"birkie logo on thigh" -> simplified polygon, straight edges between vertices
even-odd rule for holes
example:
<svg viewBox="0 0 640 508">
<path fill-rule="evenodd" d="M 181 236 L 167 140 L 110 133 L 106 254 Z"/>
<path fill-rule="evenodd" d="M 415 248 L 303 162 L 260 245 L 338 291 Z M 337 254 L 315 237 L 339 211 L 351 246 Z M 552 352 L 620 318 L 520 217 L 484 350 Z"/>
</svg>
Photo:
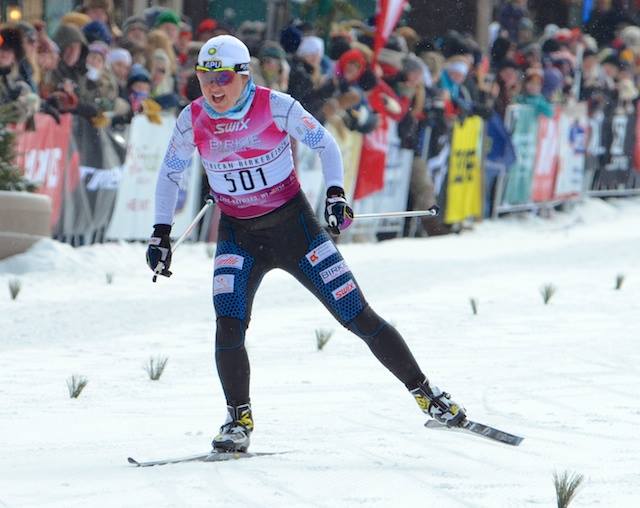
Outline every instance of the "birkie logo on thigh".
<svg viewBox="0 0 640 508">
<path fill-rule="evenodd" d="M 332 241 L 328 240 L 321 244 L 307 253 L 306 257 L 309 262 L 311 266 L 315 266 L 328 257 L 338 251 Z"/>
<path fill-rule="evenodd" d="M 244 262 L 244 257 L 234 254 L 224 254 L 216 256 L 214 266 L 214 270 L 220 268 L 227 267 L 242 270 Z"/>
<path fill-rule="evenodd" d="M 356 289 L 357 287 L 353 279 L 349 279 L 346 283 L 342 285 L 332 292 L 333 297 L 337 301 L 344 297 Z"/>
<path fill-rule="evenodd" d="M 214 275 L 213 292 L 214 296 L 221 294 L 234 292 L 234 285 L 235 275 L 228 274 Z"/>
<path fill-rule="evenodd" d="M 332 265 L 326 269 L 321 271 L 320 275 L 325 285 L 334 280 L 343 274 L 349 272 L 349 269 L 344 260 L 340 260 L 340 261 Z"/>
</svg>

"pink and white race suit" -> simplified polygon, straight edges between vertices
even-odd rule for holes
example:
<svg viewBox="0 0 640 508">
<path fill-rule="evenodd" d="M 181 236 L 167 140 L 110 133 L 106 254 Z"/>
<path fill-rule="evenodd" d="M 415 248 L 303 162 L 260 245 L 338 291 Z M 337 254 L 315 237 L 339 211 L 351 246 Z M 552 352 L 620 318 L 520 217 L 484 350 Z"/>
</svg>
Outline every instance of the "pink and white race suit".
<svg viewBox="0 0 640 508">
<path fill-rule="evenodd" d="M 172 224 L 180 180 L 191 161 L 195 148 L 199 152 L 212 192 L 222 213 L 236 218 L 247 219 L 264 215 L 282 206 L 299 192 L 300 185 L 295 173 L 290 136 L 307 145 L 320 155 L 326 186 L 343 186 L 343 171 L 341 155 L 335 140 L 326 131 L 322 125 L 291 96 L 262 87 L 257 87 L 252 103 L 245 116 L 239 119 L 212 119 L 203 106 L 204 97 L 199 98 L 183 110 L 179 116 L 159 174 L 156 190 L 155 224 Z"/>
</svg>

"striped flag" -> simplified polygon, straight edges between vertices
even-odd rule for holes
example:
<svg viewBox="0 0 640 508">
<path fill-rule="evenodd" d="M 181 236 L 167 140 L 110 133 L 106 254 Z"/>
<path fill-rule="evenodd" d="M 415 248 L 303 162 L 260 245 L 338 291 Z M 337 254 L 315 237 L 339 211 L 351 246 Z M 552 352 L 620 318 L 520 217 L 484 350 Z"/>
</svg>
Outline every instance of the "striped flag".
<svg viewBox="0 0 640 508">
<path fill-rule="evenodd" d="M 404 9 L 408 3 L 408 0 L 378 0 L 376 10 L 376 32 L 374 44 L 374 62 L 377 62 L 377 57 L 380 51 L 385 45 L 391 33 L 396 26 Z"/>
</svg>

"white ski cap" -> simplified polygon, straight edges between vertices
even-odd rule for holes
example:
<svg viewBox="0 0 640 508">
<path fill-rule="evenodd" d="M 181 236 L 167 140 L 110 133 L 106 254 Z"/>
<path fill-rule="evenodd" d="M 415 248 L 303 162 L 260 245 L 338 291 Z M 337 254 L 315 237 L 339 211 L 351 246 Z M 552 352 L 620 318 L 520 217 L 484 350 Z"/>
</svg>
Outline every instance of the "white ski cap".
<svg viewBox="0 0 640 508">
<path fill-rule="evenodd" d="M 248 48 L 242 41 L 235 37 L 230 35 L 221 35 L 210 38 L 202 47 L 199 52 L 196 68 L 199 70 L 207 70 L 211 71 L 224 70 L 232 70 L 240 74 L 249 74 L 250 54 Z"/>
</svg>

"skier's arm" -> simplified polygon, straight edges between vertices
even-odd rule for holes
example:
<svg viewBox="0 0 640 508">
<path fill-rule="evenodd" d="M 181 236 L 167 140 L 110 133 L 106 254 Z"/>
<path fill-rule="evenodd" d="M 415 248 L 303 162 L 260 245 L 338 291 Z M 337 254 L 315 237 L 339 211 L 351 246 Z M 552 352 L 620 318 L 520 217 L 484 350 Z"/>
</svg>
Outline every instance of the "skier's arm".
<svg viewBox="0 0 640 508">
<path fill-rule="evenodd" d="M 272 91 L 270 100 L 272 115 L 278 128 L 286 132 L 295 139 L 311 148 L 320 156 L 326 187 L 344 187 L 343 178 L 343 164 L 340 151 L 334 138 L 299 102 L 288 95 L 283 93 Z"/>
<path fill-rule="evenodd" d="M 157 179 L 155 195 L 155 219 L 154 224 L 161 224 L 172 225 L 178 197 L 179 186 L 185 171 L 189 167 L 195 149 L 191 117 L 191 109 L 188 105 L 179 115 L 161 167 Z"/>
</svg>

